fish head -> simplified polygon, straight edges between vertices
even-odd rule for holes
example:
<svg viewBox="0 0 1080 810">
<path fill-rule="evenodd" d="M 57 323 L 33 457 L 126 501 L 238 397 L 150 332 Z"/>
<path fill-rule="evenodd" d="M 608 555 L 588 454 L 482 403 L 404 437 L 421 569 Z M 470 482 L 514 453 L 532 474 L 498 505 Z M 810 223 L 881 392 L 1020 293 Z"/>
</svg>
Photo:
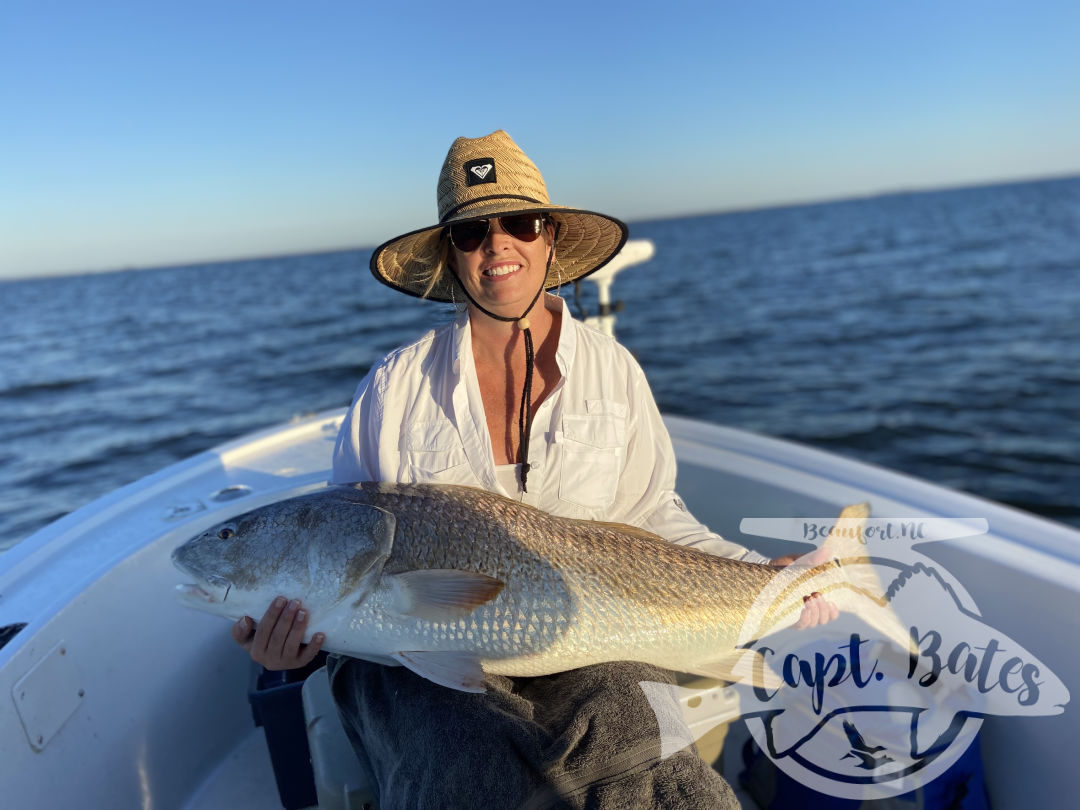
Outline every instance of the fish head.
<svg viewBox="0 0 1080 810">
<path fill-rule="evenodd" d="M 262 506 L 217 524 L 177 547 L 172 554 L 172 564 L 195 581 L 178 586 L 178 595 L 184 604 L 204 611 L 235 618 L 246 615 L 260 617 L 275 597 L 299 598 L 313 615 L 327 612 L 348 595 L 360 598 L 371 589 L 391 548 L 395 523 L 391 513 L 356 500 L 354 489 L 330 488 Z"/>
</svg>

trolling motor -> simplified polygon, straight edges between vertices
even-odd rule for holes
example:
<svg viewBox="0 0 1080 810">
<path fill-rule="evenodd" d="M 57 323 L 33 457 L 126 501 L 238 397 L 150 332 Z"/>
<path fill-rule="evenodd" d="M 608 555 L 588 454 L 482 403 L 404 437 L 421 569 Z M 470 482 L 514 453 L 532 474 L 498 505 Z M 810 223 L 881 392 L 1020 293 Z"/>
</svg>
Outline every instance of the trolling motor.
<svg viewBox="0 0 1080 810">
<path fill-rule="evenodd" d="M 614 337 L 615 314 L 623 309 L 623 301 L 611 301 L 611 289 L 616 275 L 627 267 L 647 261 L 655 255 L 655 248 L 652 242 L 646 239 L 628 240 L 621 250 L 601 269 L 589 275 L 584 280 L 597 284 L 598 294 L 598 312 L 594 315 L 588 315 L 581 300 L 581 280 L 574 281 L 574 301 L 581 317 L 586 324 L 595 328 L 607 335 Z"/>
</svg>

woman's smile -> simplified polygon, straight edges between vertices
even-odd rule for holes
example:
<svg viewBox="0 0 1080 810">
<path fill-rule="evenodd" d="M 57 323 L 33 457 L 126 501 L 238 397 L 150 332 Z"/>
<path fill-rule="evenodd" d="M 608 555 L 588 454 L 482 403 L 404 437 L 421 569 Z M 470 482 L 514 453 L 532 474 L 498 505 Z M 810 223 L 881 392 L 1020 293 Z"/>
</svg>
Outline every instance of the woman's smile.
<svg viewBox="0 0 1080 810">
<path fill-rule="evenodd" d="M 492 280 L 501 280 L 522 269 L 522 264 L 515 262 L 502 262 L 490 265 L 482 269 L 482 273 L 485 278 Z"/>
</svg>

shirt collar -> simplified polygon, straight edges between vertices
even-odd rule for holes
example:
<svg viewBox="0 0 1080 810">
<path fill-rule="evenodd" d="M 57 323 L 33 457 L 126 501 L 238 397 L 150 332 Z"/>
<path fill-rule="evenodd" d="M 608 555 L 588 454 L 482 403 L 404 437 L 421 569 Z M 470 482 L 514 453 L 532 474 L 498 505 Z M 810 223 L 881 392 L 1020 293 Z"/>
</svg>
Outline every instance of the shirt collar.
<svg viewBox="0 0 1080 810">
<path fill-rule="evenodd" d="M 453 337 L 452 370 L 455 375 L 460 376 L 461 372 L 461 358 L 465 352 L 471 351 L 471 331 L 468 327 L 468 312 L 464 311 L 458 314 L 453 324 Z"/>
<path fill-rule="evenodd" d="M 572 316 L 564 298 L 545 292 L 544 305 L 548 310 L 561 312 L 560 336 L 556 351 L 556 363 L 561 376 L 565 378 L 572 365 L 577 343 L 577 333 L 571 324 Z M 465 311 L 457 316 L 453 324 L 454 332 L 452 366 L 454 374 L 461 375 L 461 358 L 465 352 L 471 351 L 471 330 L 467 328 L 469 321 L 469 312 Z"/>
<path fill-rule="evenodd" d="M 566 378 L 572 365 L 577 343 L 577 330 L 573 327 L 571 314 L 565 300 L 560 296 L 548 294 L 545 297 L 545 306 L 552 311 L 561 311 L 562 315 L 559 340 L 556 352 L 556 361 L 561 377 Z"/>
</svg>

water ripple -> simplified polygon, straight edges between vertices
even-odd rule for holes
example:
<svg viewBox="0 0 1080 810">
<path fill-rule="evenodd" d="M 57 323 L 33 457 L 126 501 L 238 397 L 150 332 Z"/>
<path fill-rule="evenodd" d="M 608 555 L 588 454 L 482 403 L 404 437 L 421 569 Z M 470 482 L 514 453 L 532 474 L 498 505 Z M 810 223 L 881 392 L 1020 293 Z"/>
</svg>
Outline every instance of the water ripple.
<svg viewBox="0 0 1080 810">
<path fill-rule="evenodd" d="M 620 338 L 642 363 L 662 410 L 789 438 L 909 473 L 1080 526 L 1080 284 L 1080 179 L 874 198 L 641 223 L 631 233 L 655 241 L 656 259 L 621 275 L 615 293 L 626 305 L 618 323 Z M 370 252 L 362 250 L 0 284 L 6 312 L 0 330 L 0 549 L 65 512 L 163 466 L 242 433 L 310 412 L 347 404 L 359 379 L 387 350 L 452 317 L 448 307 L 410 299 L 373 282 L 366 267 Z M 592 287 L 584 284 L 585 303 L 594 306 Z"/>
</svg>

